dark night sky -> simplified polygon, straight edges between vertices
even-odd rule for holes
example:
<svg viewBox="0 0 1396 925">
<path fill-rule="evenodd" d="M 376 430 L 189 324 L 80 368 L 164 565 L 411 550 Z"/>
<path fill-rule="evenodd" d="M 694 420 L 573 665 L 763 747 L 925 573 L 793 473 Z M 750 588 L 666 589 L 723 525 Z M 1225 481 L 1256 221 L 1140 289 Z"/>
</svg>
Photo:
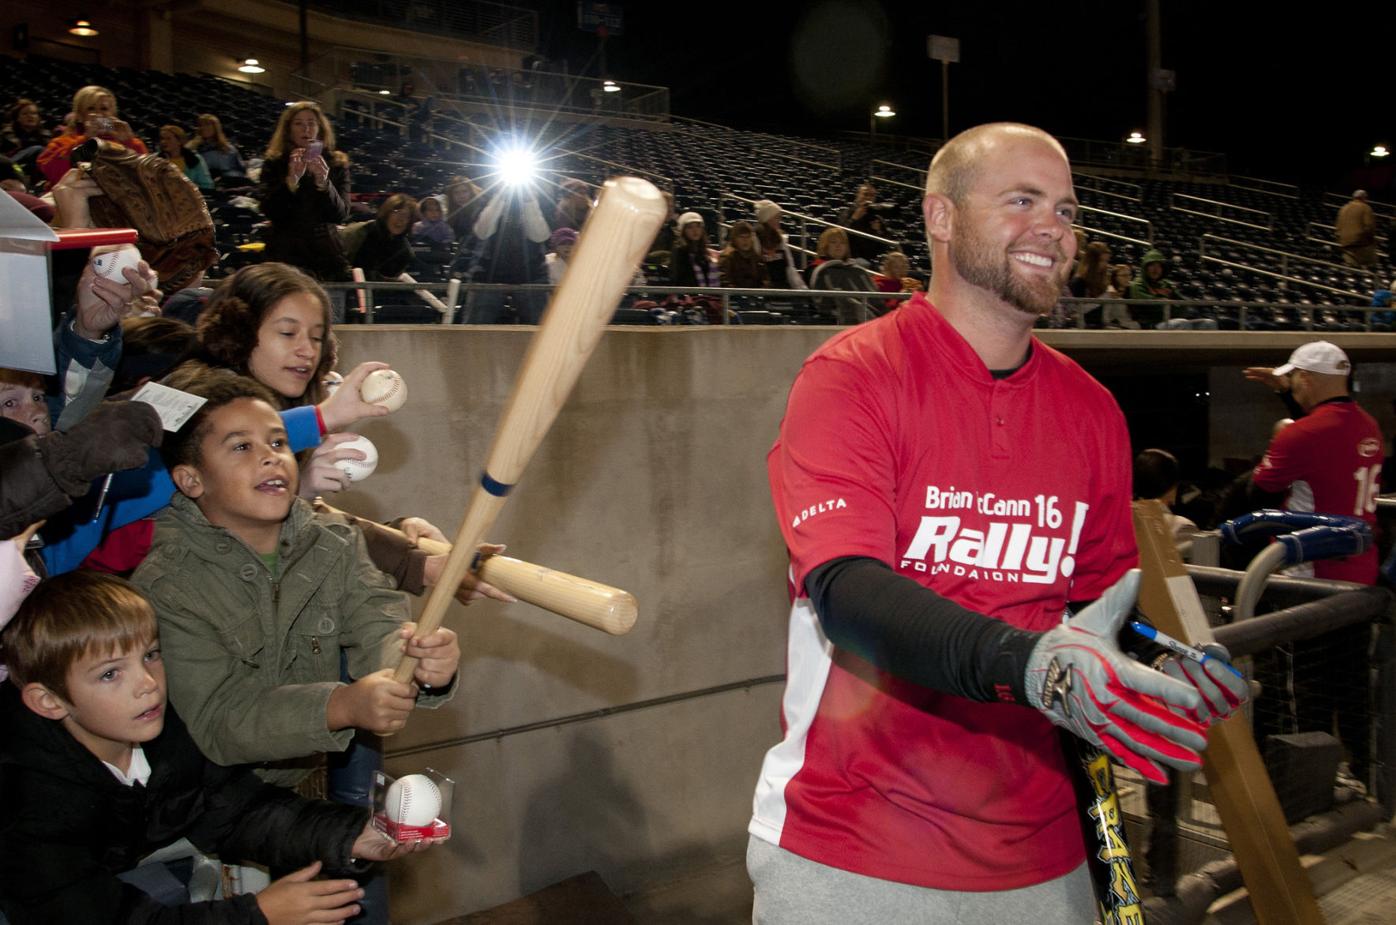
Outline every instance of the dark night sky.
<svg viewBox="0 0 1396 925">
<path fill-rule="evenodd" d="M 963 63 L 951 66 L 951 131 L 998 118 L 1031 122 L 1061 135 L 1111 140 L 1146 126 L 1144 3 L 1140 0 L 1060 0 L 1054 3 L 967 2 L 906 4 L 863 0 L 813 0 L 802 4 L 718 1 L 710 3 L 625 3 L 625 34 L 606 43 L 606 65 L 614 78 L 669 86 L 672 112 L 747 127 L 816 133 L 844 129 L 866 132 L 870 110 L 885 100 L 899 112 L 889 130 L 933 137 L 940 129 L 940 65 L 926 56 L 926 36 L 933 33 L 959 37 Z M 1311 3 L 1293 13 L 1275 4 L 1163 0 L 1163 66 L 1177 72 L 1177 90 L 1167 98 L 1166 144 L 1228 153 L 1232 171 L 1341 189 L 1358 182 L 1378 191 L 1391 188 L 1392 166 L 1363 167 L 1372 144 L 1395 142 L 1396 4 Z M 572 71 L 598 72 L 597 39 L 576 29 L 576 4 L 570 0 L 537 0 L 544 55 L 568 61 Z"/>
</svg>

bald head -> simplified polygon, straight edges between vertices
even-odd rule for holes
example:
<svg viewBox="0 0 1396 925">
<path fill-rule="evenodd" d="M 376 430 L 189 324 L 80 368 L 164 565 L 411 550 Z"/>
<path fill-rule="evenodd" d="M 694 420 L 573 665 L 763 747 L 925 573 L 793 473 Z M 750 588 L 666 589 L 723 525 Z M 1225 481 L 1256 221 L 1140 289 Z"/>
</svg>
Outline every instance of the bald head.
<svg viewBox="0 0 1396 925">
<path fill-rule="evenodd" d="M 987 153 L 1001 144 L 1023 141 L 1040 141 L 1052 147 L 1067 161 L 1067 156 L 1060 144 L 1053 136 L 1038 128 L 1021 123 L 1001 122 L 976 126 L 957 135 L 940 148 L 932 160 L 927 174 L 926 193 L 943 195 L 957 205 L 962 205 L 968 191 L 974 182 L 976 166 Z"/>
</svg>

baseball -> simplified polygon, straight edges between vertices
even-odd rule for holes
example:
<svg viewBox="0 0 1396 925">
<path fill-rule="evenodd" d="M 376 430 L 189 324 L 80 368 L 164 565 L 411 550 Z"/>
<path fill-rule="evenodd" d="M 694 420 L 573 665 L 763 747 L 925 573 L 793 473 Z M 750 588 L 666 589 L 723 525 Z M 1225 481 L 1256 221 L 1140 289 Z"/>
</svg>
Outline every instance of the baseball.
<svg viewBox="0 0 1396 925">
<path fill-rule="evenodd" d="M 390 369 L 381 369 L 370 373 L 365 379 L 361 387 L 361 396 L 368 404 L 380 404 L 395 412 L 404 404 L 407 394 L 405 383 L 400 374 Z"/>
<path fill-rule="evenodd" d="M 128 283 L 121 270 L 127 268 L 136 269 L 141 257 L 140 251 L 133 244 L 111 245 L 104 248 L 95 248 L 91 261 L 95 274 L 116 283 L 124 285 Z"/>
<path fill-rule="evenodd" d="M 364 480 L 375 471 L 379 457 L 377 449 L 373 443 L 363 436 L 356 436 L 351 440 L 347 440 L 337 444 L 336 449 L 352 449 L 361 451 L 367 457 L 363 460 L 353 459 L 340 459 L 335 464 L 344 474 L 350 482 L 356 482 Z"/>
<path fill-rule="evenodd" d="M 388 819 L 395 824 L 413 826 L 430 826 L 436 819 L 441 809 L 441 794 L 435 782 L 423 774 L 409 774 L 395 780 L 386 793 L 384 804 L 384 811 Z"/>
</svg>

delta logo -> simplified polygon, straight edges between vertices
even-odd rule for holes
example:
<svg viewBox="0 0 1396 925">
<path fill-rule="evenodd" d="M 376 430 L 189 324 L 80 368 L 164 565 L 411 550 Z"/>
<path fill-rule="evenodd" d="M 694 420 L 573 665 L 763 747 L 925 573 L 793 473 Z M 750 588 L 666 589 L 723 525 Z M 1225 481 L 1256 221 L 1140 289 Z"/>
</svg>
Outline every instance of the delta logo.
<svg viewBox="0 0 1396 925">
<path fill-rule="evenodd" d="M 820 514 L 839 509 L 846 509 L 848 505 L 844 498 L 829 499 L 807 507 L 794 516 L 791 527 L 796 528 L 809 519 Z"/>
</svg>

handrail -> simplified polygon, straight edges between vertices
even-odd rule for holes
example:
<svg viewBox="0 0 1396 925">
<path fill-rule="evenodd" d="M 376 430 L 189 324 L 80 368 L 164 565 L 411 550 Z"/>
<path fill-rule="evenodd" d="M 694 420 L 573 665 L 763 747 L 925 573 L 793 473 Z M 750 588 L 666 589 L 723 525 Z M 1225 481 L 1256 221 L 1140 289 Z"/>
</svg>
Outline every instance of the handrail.
<svg viewBox="0 0 1396 925">
<path fill-rule="evenodd" d="M 1265 225 L 1242 222 L 1266 230 L 1273 230 L 1273 213 L 1236 204 L 1173 191 L 1170 195 L 1170 207 L 1180 211 L 1189 212 L 1185 207 L 1181 209 L 1172 204 L 1181 198 L 1188 201 L 1204 203 L 1218 207 L 1218 211 L 1214 213 L 1195 213 L 1197 214 L 1210 215 L 1230 221 L 1240 221 L 1221 215 L 1220 209 L 1224 208 L 1259 216 L 1265 219 L 1269 223 Z"/>
<path fill-rule="evenodd" d="M 870 182 L 887 184 L 902 187 L 924 193 L 924 187 L 911 184 L 874 174 L 869 177 Z"/>
<path fill-rule="evenodd" d="M 1240 331 L 1228 331 L 1227 334 L 1244 333 L 1267 334 L 1272 332 L 1246 329 L 1247 313 L 1273 310 L 1297 312 L 1306 331 L 1314 330 L 1313 312 L 1321 311 L 1357 312 L 1363 315 L 1364 331 L 1372 332 L 1372 315 L 1378 312 L 1390 312 L 1389 308 L 1352 305 L 1330 306 L 1306 306 L 1290 303 L 1231 300 L 1194 300 L 1135 299 L 1098 296 L 1094 297 L 1063 297 L 1059 301 L 1062 307 L 1075 314 L 1078 328 L 1085 328 L 1085 313 L 1106 305 L 1162 307 L 1165 322 L 1171 321 L 1175 310 L 1191 308 L 1214 311 L 1220 308 L 1237 308 Z M 1155 328 L 1172 334 L 1178 329 Z"/>
<path fill-rule="evenodd" d="M 1298 185 L 1240 175 L 1232 175 L 1229 184 L 1233 187 L 1295 200 L 1300 199 L 1300 189 Z M 1238 180 L 1247 181 L 1251 186 L 1235 182 Z M 1266 189 L 1266 185 L 1274 187 L 1280 187 L 1283 189 Z"/>
<path fill-rule="evenodd" d="M 926 172 L 928 171 L 924 168 L 920 168 L 883 159 L 873 159 L 869 165 L 870 169 L 880 165 L 908 171 L 916 173 L 920 178 L 921 185 L 924 186 Z"/>
<path fill-rule="evenodd" d="M 1312 220 L 1306 227 L 1306 239 L 1311 242 L 1330 247 L 1340 247 L 1336 240 L 1336 227 Z M 1329 232 L 1328 236 L 1320 237 L 1313 234 L 1314 229 Z M 1378 250 L 1378 257 L 1385 260 L 1389 253 Z M 1375 238 L 1380 244 L 1383 240 L 1383 236 L 1379 234 Z M 1385 243 L 1389 243 L 1389 237 Z"/>
<path fill-rule="evenodd" d="M 1272 231 L 1273 229 L 1260 225 L 1207 212 L 1203 212 L 1174 205 L 1170 205 L 1171 210 L 1199 216 L 1251 228 L 1262 231 Z"/>
<path fill-rule="evenodd" d="M 1076 228 L 1094 235 L 1106 237 L 1148 247 L 1152 247 L 1152 241 L 1135 238 L 1125 235 L 1081 224 L 1078 222 L 1071 227 Z"/>
<path fill-rule="evenodd" d="M 1326 267 L 1351 272 L 1361 272 L 1358 268 L 1329 261 L 1326 261 L 1239 240 L 1208 233 L 1204 233 L 1199 239 L 1199 256 L 1205 256 L 1205 243 L 1208 238 L 1218 242 L 1235 245 L 1276 255 L 1286 259 L 1286 265 L 1289 258 Z"/>
<path fill-rule="evenodd" d="M 1130 215 L 1078 204 L 1078 212 L 1090 212 L 1098 214 L 1105 215 L 1128 221 L 1145 224 L 1146 228 L 1146 233 L 1149 243 L 1153 241 L 1152 222 L 1149 220 Z"/>
<path fill-rule="evenodd" d="M 1396 216 L 1396 205 L 1369 199 L 1365 201 L 1377 216 L 1390 219 Z M 1352 200 L 1352 196 L 1326 191 L 1323 195 L 1323 201 L 1329 204 L 1344 205 Z"/>
<path fill-rule="evenodd" d="M 1144 191 L 1141 185 L 1105 176 L 1077 171 L 1072 171 L 1072 177 L 1074 183 L 1085 188 L 1138 202 L 1142 200 Z M 1117 187 L 1125 187 L 1130 189 L 1129 194 L 1116 192 L 1096 186 L 1091 186 L 1090 183 L 1111 184 Z"/>
<path fill-rule="evenodd" d="M 1208 256 L 1200 256 L 1203 262 L 1212 263 L 1232 268 L 1239 269 L 1281 280 L 1291 284 L 1320 289 L 1342 295 L 1365 299 L 1370 298 L 1369 294 L 1350 290 L 1346 290 L 1274 272 L 1219 258 Z M 1345 306 L 1341 308 L 1346 311 L 1350 308 L 1356 309 L 1362 306 Z"/>
</svg>

